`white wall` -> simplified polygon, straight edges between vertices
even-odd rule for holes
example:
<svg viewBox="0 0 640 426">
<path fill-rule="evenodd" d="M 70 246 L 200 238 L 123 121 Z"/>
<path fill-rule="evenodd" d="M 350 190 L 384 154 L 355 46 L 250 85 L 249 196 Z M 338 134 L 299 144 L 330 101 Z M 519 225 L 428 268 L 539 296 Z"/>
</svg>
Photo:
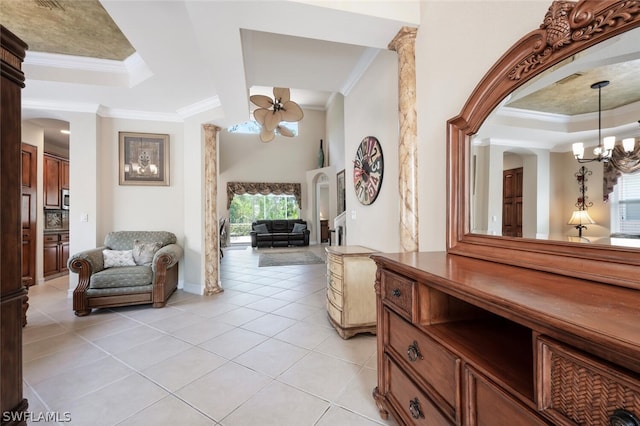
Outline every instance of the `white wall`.
<svg viewBox="0 0 640 426">
<path fill-rule="evenodd" d="M 329 162 L 324 164 L 334 166 L 338 172 L 345 168 L 345 134 L 344 111 L 344 96 L 340 94 L 336 94 L 331 99 L 326 112 L 326 125 L 327 149 L 329 158 Z"/>
<path fill-rule="evenodd" d="M 361 79 L 345 98 L 344 106 L 345 140 L 345 158 L 346 214 L 347 245 L 361 245 L 378 251 L 393 252 L 399 250 L 399 230 L 398 149 L 399 134 L 398 129 L 398 69 L 396 53 L 391 51 L 381 51 Z M 359 202 L 354 191 L 353 178 L 353 161 L 357 148 L 364 137 L 374 136 L 381 142 L 384 158 L 384 170 L 382 183 L 378 197 L 373 204 L 366 206 Z"/>
</svg>

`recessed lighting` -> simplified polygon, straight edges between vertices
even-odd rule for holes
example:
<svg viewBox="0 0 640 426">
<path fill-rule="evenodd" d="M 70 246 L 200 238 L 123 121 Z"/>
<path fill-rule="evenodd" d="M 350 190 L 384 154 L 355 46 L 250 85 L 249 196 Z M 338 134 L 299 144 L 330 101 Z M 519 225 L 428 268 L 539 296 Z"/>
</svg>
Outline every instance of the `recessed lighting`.
<svg viewBox="0 0 640 426">
<path fill-rule="evenodd" d="M 59 133 L 66 134 L 70 134 L 70 130 L 67 130 L 63 129 L 59 131 L 61 132 Z"/>
</svg>

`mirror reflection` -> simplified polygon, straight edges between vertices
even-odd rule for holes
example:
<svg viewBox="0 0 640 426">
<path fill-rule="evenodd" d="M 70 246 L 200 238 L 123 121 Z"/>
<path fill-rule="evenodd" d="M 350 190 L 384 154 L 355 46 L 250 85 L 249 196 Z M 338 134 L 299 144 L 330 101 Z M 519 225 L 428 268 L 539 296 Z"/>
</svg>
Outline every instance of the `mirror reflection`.
<svg viewBox="0 0 640 426">
<path fill-rule="evenodd" d="M 598 244 L 640 247 L 640 29 L 635 29 L 585 50 L 546 71 L 511 94 L 494 110 L 471 140 L 469 172 L 470 220 L 471 233 Z"/>
</svg>

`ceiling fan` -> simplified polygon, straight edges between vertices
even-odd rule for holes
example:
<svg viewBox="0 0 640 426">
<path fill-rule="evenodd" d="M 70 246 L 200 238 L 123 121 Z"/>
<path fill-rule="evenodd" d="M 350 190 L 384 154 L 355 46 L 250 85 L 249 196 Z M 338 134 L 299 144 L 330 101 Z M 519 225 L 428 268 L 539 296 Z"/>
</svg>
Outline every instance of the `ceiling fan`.
<svg viewBox="0 0 640 426">
<path fill-rule="evenodd" d="M 261 129 L 260 138 L 262 142 L 271 142 L 275 137 L 276 131 L 283 136 L 291 137 L 295 135 L 290 130 L 285 127 L 280 125 L 281 122 L 296 122 L 301 120 L 304 115 L 302 110 L 298 104 L 290 100 L 290 88 L 273 88 L 274 99 L 264 95 L 254 95 L 250 96 L 250 101 L 259 107 L 253 112 L 255 120 L 261 125 Z"/>
</svg>

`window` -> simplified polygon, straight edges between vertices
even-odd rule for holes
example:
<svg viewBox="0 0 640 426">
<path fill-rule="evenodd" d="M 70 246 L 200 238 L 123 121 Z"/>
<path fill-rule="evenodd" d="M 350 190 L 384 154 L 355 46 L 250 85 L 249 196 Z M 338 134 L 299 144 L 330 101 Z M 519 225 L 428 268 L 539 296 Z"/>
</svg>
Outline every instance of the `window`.
<svg viewBox="0 0 640 426">
<path fill-rule="evenodd" d="M 261 130 L 260 125 L 256 121 L 250 120 L 230 127 L 226 130 L 230 133 L 253 134 L 260 134 Z M 280 122 L 279 126 L 285 127 L 291 131 L 295 137 L 298 135 L 298 122 Z"/>
<path fill-rule="evenodd" d="M 611 206 L 611 229 L 612 233 L 640 235 L 640 174 L 624 174 L 618 178 L 617 183 L 614 188 Z"/>
<path fill-rule="evenodd" d="M 230 239 L 231 243 L 248 242 L 251 229 L 251 224 L 253 221 L 266 219 L 270 220 L 277 219 L 298 219 L 300 214 L 295 195 L 276 195 L 272 194 L 266 195 L 237 194 L 233 197 L 229 211 L 230 233 Z"/>
</svg>

